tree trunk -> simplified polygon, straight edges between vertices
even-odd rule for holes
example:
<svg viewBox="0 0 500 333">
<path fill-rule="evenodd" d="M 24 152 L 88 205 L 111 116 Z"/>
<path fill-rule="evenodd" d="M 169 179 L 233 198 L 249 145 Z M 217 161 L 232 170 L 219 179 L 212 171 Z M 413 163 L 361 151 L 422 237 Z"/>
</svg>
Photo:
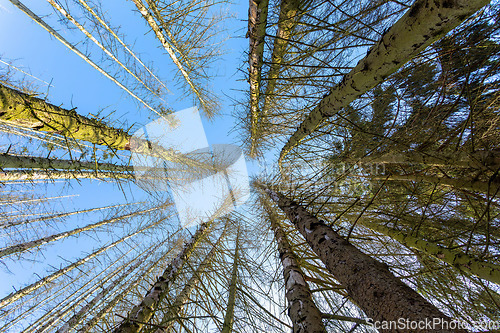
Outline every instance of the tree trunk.
<svg viewBox="0 0 500 333">
<path fill-rule="evenodd" d="M 249 156 L 256 157 L 255 146 L 255 141 L 258 135 L 257 131 L 260 112 L 259 107 L 261 79 L 261 70 L 263 62 L 264 45 L 266 30 L 268 11 L 269 0 L 249 0 L 248 25 L 248 31 L 247 36 L 249 39 L 249 69 L 250 97 L 250 134 L 252 142 Z"/>
<path fill-rule="evenodd" d="M 300 267 L 297 259 L 275 215 L 268 210 L 268 215 L 271 224 L 271 228 L 274 232 L 278 248 L 280 259 L 283 266 L 283 272 L 285 287 L 285 294 L 289 304 L 288 310 L 288 314 L 293 324 L 293 333 L 312 333 L 327 332 L 322 321 L 322 315 L 312 298 L 312 294 L 305 279 L 305 276 Z"/>
<path fill-rule="evenodd" d="M 169 265 L 148 292 L 139 305 L 135 306 L 131 311 L 128 316 L 114 332 L 117 333 L 125 333 L 140 332 L 144 326 L 151 318 L 161 303 L 167 295 L 169 288 L 180 272 L 180 270 L 198 245 L 207 235 L 213 222 L 211 221 L 200 225 L 198 229 L 191 239 L 184 248 L 178 255 Z"/>
<path fill-rule="evenodd" d="M 360 251 L 344 239 L 325 223 L 306 211 L 303 207 L 279 193 L 267 189 L 268 194 L 286 214 L 299 232 L 303 235 L 310 246 L 333 276 L 345 287 L 351 299 L 371 318 L 376 322 L 389 321 L 397 322 L 401 319 L 413 321 L 431 321 L 435 318 L 443 322 L 451 322 L 450 318 L 441 313 L 435 306 L 428 302 L 421 296 L 402 282 L 391 273 L 386 265 L 379 262 Z M 385 332 L 415 332 L 415 330 L 405 329 L 407 330 L 381 330 Z M 438 332 L 456 332 L 465 333 L 465 330 L 450 330 L 442 329 Z M 437 332 L 436 330 L 422 329 L 416 332 Z"/>
<path fill-rule="evenodd" d="M 334 115 L 353 101 L 383 81 L 422 51 L 490 2 L 489 0 L 417 0 L 411 7 L 382 37 L 379 42 L 370 49 L 367 54 L 350 73 L 344 76 L 343 80 L 332 89 L 298 127 L 296 131 L 290 138 L 281 151 L 280 160 L 304 138 L 315 130 L 323 120 Z"/>
<path fill-rule="evenodd" d="M 150 88 L 142 79 L 138 77 L 136 73 L 131 70 L 124 64 L 109 50 L 100 42 L 82 25 L 73 17 L 61 6 L 54 0 L 47 0 L 52 6 L 71 22 L 90 40 L 95 44 L 107 55 L 128 73 L 136 79 L 140 83 L 151 93 L 157 97 L 161 97 L 157 93 Z"/>
<path fill-rule="evenodd" d="M 137 278 L 132 282 L 127 285 L 120 293 L 109 302 L 90 320 L 77 332 L 88 332 L 108 313 L 132 290 L 142 281 L 159 265 L 171 254 L 171 252 L 179 246 L 179 242 L 181 239 L 179 238 L 175 245 L 168 251 L 166 252 L 157 260 L 151 265 L 149 267 L 145 272 L 139 273 Z"/>
<path fill-rule="evenodd" d="M 131 136 L 121 129 L 113 128 L 105 125 L 97 120 L 84 117 L 78 114 L 73 110 L 67 110 L 46 102 L 43 100 L 5 86 L 0 83 L 0 120 L 17 125 L 45 132 L 58 134 L 75 139 L 87 141 L 99 145 L 105 145 L 111 148 L 121 150 L 128 149 L 129 143 Z"/>
<path fill-rule="evenodd" d="M 142 60 L 129 48 L 104 20 L 89 6 L 85 0 L 78 0 L 81 5 L 105 28 L 120 44 L 155 80 L 165 89 L 168 91 L 166 86 L 152 71 L 149 67 L 144 64 Z"/>
<path fill-rule="evenodd" d="M 296 0 L 282 0 L 281 3 L 277 34 L 274 41 L 273 52 L 272 52 L 270 69 L 267 75 L 267 83 L 263 108 L 263 112 L 266 113 L 269 106 L 272 100 L 276 83 L 284 57 L 286 53 L 286 48 L 300 17 L 299 12 L 299 8 L 300 2 Z"/>
<path fill-rule="evenodd" d="M 0 300 L 0 308 L 1 308 L 29 294 L 43 286 L 48 284 L 60 277 L 64 275 L 74 269 L 80 266 L 104 252 L 111 248 L 144 231 L 162 222 L 167 218 L 163 218 L 154 223 L 147 226 L 106 246 L 102 247 L 94 252 L 83 258 L 53 273 L 48 276 L 43 278 L 36 282 L 8 295 Z"/>
<path fill-rule="evenodd" d="M 154 253 L 158 248 L 166 243 L 169 239 L 165 239 L 165 240 L 155 246 L 151 249 L 147 249 L 133 259 L 129 263 L 137 262 L 130 266 L 124 273 L 114 280 L 107 286 L 98 293 L 84 306 L 68 320 L 62 327 L 58 329 L 57 333 L 64 333 L 68 332 L 78 325 L 91 309 L 101 300 L 106 298 L 110 291 L 116 287 L 132 273 L 136 269 L 147 260 L 148 257 Z M 141 257 L 141 260 L 137 260 Z"/>
<path fill-rule="evenodd" d="M 100 67 L 68 41 L 58 33 L 38 16 L 35 14 L 27 7 L 18 0 L 11 0 L 9 1 L 21 10 L 63 44 L 80 57 L 86 62 L 106 77 L 112 81 L 122 89 L 149 109 L 154 112 L 161 116 L 157 111 L 146 102 L 138 96 L 107 72 Z"/>
<path fill-rule="evenodd" d="M 95 119 L 91 119 L 81 116 L 73 110 L 67 110 L 46 102 L 40 99 L 10 88 L 0 84 L 0 121 L 38 131 L 62 135 L 72 139 L 81 140 L 119 150 L 131 150 L 135 153 L 148 155 L 171 161 L 190 168 L 195 168 L 196 172 L 219 170 L 213 163 L 207 163 L 199 158 L 179 153 L 173 149 L 157 145 L 145 140 L 133 137 L 123 130 L 108 126 Z"/>
<path fill-rule="evenodd" d="M 223 327 L 221 333 L 231 333 L 233 328 L 234 320 L 234 311 L 236 300 L 236 296 L 238 275 L 239 255 L 239 242 L 240 232 L 238 228 L 237 235 L 235 244 L 235 248 L 231 278 L 229 289 L 228 306 L 227 304 L 226 313 L 224 319 Z"/>
<path fill-rule="evenodd" d="M 86 170 L 109 171 L 119 172 L 128 171 L 134 171 L 134 167 L 127 165 L 118 165 L 111 163 L 85 162 L 74 160 L 53 159 L 49 158 L 4 154 L 0 154 L 0 169 L 11 168 L 38 169 L 51 170 L 55 169 L 72 170 Z"/>
<path fill-rule="evenodd" d="M 498 284 L 500 284 L 500 266 L 479 260 L 468 255 L 460 251 L 448 249 L 432 242 L 428 241 L 403 233 L 402 231 L 391 228 L 378 223 L 374 223 L 362 218 L 358 220 L 362 225 L 375 231 L 388 236 L 402 244 L 408 247 L 413 248 L 426 254 L 434 257 L 460 270 Z"/>
<path fill-rule="evenodd" d="M 370 158 L 369 156 L 366 161 L 370 163 L 383 163 L 406 164 L 421 164 L 431 166 L 436 166 L 483 169 L 488 168 L 495 170 L 500 167 L 500 157 L 497 151 L 478 151 L 468 154 L 464 153 L 460 153 L 453 155 L 448 155 L 434 154 L 430 155 L 415 151 L 408 151 L 410 152 L 396 153 L 388 153 L 379 157 Z M 348 161 L 354 163 L 361 162 L 361 163 L 365 162 L 365 158 L 358 161 L 354 160 Z"/>
<path fill-rule="evenodd" d="M 163 29 L 157 23 L 147 8 L 144 4 L 142 0 L 132 0 L 143 17 L 149 25 L 152 30 L 155 34 L 157 38 L 160 42 L 169 55 L 172 60 L 197 98 L 200 102 L 200 104 L 205 112 L 206 115 L 210 117 L 212 115 L 208 106 L 208 101 L 205 100 L 203 95 L 198 88 L 194 83 L 175 53 L 174 48 L 170 43 L 165 37 L 163 33 Z"/>
<path fill-rule="evenodd" d="M 21 252 L 24 252 L 28 250 L 54 241 L 68 237 L 103 226 L 109 224 L 113 223 L 132 217 L 150 212 L 156 210 L 160 209 L 160 207 L 154 207 L 148 209 L 131 213 L 105 220 L 79 228 L 46 237 L 36 240 L 20 244 L 12 245 L 12 246 L 0 249 L 0 258 Z M 160 206 L 165 207 L 166 205 Z"/>
<path fill-rule="evenodd" d="M 500 183 L 493 181 L 489 183 L 470 179 L 466 178 L 462 178 L 458 179 L 441 177 L 425 175 L 417 175 L 414 174 L 410 175 L 400 175 L 380 176 L 370 177 L 375 180 L 404 181 L 427 182 L 437 184 L 453 187 L 459 190 L 466 190 L 474 192 L 479 192 L 493 196 L 498 195 L 500 188 Z"/>
<path fill-rule="evenodd" d="M 40 217 L 29 220 L 29 219 L 17 221 L 13 221 L 2 224 L 0 224 L 0 229 L 2 229 L 21 225 L 26 224 L 57 219 L 78 214 L 81 214 L 96 211 L 109 209 L 119 207 L 131 205 L 139 203 L 134 203 L 130 204 L 126 203 L 128 204 L 123 204 L 110 206 L 100 207 L 83 210 L 76 211 L 45 216 Z"/>
<path fill-rule="evenodd" d="M 181 292 L 178 294 L 173 303 L 168 305 L 168 311 L 164 315 L 159 325 L 163 327 L 155 330 L 155 333 L 166 333 L 171 331 L 174 323 L 178 318 L 189 298 L 192 292 L 199 282 L 203 273 L 205 273 L 205 269 L 213 259 L 217 251 L 221 242 L 225 237 L 228 223 L 226 227 L 214 245 L 213 245 L 211 250 L 193 273 Z"/>
</svg>

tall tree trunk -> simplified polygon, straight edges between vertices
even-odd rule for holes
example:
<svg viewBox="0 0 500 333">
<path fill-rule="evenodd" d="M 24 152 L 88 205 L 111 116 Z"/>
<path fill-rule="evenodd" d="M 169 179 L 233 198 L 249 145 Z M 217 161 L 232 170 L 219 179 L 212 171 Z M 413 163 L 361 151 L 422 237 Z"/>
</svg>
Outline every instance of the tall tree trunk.
<svg viewBox="0 0 500 333">
<path fill-rule="evenodd" d="M 436 176 L 412 174 L 405 175 L 376 176 L 370 178 L 377 180 L 403 181 L 428 182 L 453 187 L 458 190 L 462 189 L 474 192 L 479 192 L 493 196 L 498 195 L 500 188 L 500 183 L 496 181 L 488 182 L 479 181 L 467 178 L 460 178 L 460 179 L 440 177 Z"/>
<path fill-rule="evenodd" d="M 277 34 L 275 38 L 271 59 L 270 68 L 266 78 L 267 84 L 265 92 L 265 97 L 262 112 L 266 113 L 271 102 L 272 101 L 276 83 L 286 51 L 287 46 L 300 17 L 299 12 L 300 1 L 294 0 L 282 0 L 281 3 Z"/>
<path fill-rule="evenodd" d="M 154 144 L 146 140 L 135 138 L 123 130 L 108 126 L 97 120 L 84 117 L 72 110 L 67 110 L 46 102 L 43 100 L 0 84 L 0 121 L 39 131 L 62 135 L 73 139 L 86 141 L 118 150 L 131 150 L 136 153 L 155 156 L 194 169 L 198 172 L 219 171 L 220 168 L 197 157 L 179 153 L 172 149 Z"/>
<path fill-rule="evenodd" d="M 500 284 L 500 266 L 479 260 L 468 255 L 461 251 L 448 249 L 433 242 L 424 240 L 414 236 L 408 235 L 399 230 L 388 227 L 378 223 L 374 223 L 365 218 L 362 218 L 358 220 L 362 225 L 382 234 L 389 236 L 400 243 L 408 247 L 413 248 L 448 264 L 460 270 L 498 284 Z"/>
<path fill-rule="evenodd" d="M 110 206 L 100 207 L 83 210 L 69 212 L 40 217 L 32 219 L 21 220 L 8 222 L 0 225 L 0 229 L 12 227 L 21 225 L 26 224 L 57 219 L 78 214 L 82 214 L 90 212 L 109 209 L 119 207 L 138 204 L 139 203 L 126 203 L 128 204 L 123 204 Z"/>
<path fill-rule="evenodd" d="M 149 67 L 144 64 L 142 60 L 131 50 L 113 30 L 88 4 L 85 0 L 78 0 L 81 5 L 105 28 L 122 46 L 149 74 L 165 89 L 168 90 L 166 86 L 152 71 Z"/>
<path fill-rule="evenodd" d="M 210 117 L 212 114 L 208 105 L 209 101 L 205 101 L 203 94 L 193 81 L 184 67 L 182 63 L 178 58 L 175 52 L 174 47 L 165 37 L 163 33 L 163 28 L 159 26 L 155 19 L 143 2 L 143 0 L 132 0 L 136 6 L 138 10 L 146 21 L 162 45 L 169 55 L 172 60 L 179 70 L 184 78 L 186 82 L 193 92 L 199 101 L 206 115 Z"/>
<path fill-rule="evenodd" d="M 500 166 L 500 154 L 496 151 L 478 151 L 468 154 L 464 153 L 460 153 L 452 155 L 434 154 L 426 154 L 416 151 L 408 151 L 410 152 L 396 153 L 388 153 L 379 157 L 369 158 L 358 160 L 354 159 L 347 161 L 354 163 L 360 162 L 379 163 L 410 164 L 422 164 L 430 166 L 439 166 L 463 168 L 470 168 L 481 169 L 490 168 L 494 170 L 498 169 Z"/>
<path fill-rule="evenodd" d="M 95 119 L 89 119 L 78 114 L 73 110 L 67 110 L 46 102 L 43 100 L 5 86 L 0 83 L 0 120 L 20 126 L 50 133 L 54 133 L 69 137 L 74 139 L 87 141 L 99 145 L 105 145 L 111 148 L 121 150 L 129 149 L 129 143 L 131 136 L 123 130 L 107 126 Z"/>
<path fill-rule="evenodd" d="M 64 267 L 32 284 L 25 287 L 15 292 L 8 295 L 0 300 L 0 308 L 1 308 L 29 294 L 43 286 L 47 285 L 56 279 L 66 274 L 72 270 L 82 265 L 106 251 L 134 236 L 152 227 L 157 225 L 162 222 L 168 218 L 163 218 L 132 233 L 116 241 L 97 250 L 85 257 L 76 261 L 68 266 Z"/>
<path fill-rule="evenodd" d="M 168 266 L 145 296 L 139 305 L 135 306 L 130 312 L 127 319 L 124 320 L 114 332 L 117 333 L 125 333 L 140 332 L 144 326 L 151 318 L 161 303 L 167 295 L 169 288 L 180 272 L 180 270 L 198 245 L 206 236 L 209 232 L 213 223 L 212 221 L 201 224 L 196 232 L 178 255 Z"/>
<path fill-rule="evenodd" d="M 231 333 L 233 328 L 234 320 L 234 311 L 236 300 L 236 296 L 238 275 L 239 255 L 239 244 L 240 230 L 238 229 L 237 233 L 237 237 L 235 243 L 235 250 L 233 260 L 233 264 L 231 276 L 231 281 L 229 287 L 229 291 L 228 304 L 226 309 L 226 313 L 224 319 L 223 327 L 221 333 Z"/>
<path fill-rule="evenodd" d="M 332 88 L 330 93 L 325 97 L 321 101 L 299 126 L 295 133 L 289 139 L 281 151 L 280 160 L 304 138 L 315 130 L 323 120 L 334 115 L 353 101 L 383 81 L 422 51 L 490 2 L 489 0 L 416 0 L 409 10 L 384 34 L 377 44 L 372 47 L 364 58 L 345 76 L 341 82 Z"/>
<path fill-rule="evenodd" d="M 38 16 L 34 13 L 19 0 L 11 0 L 9 1 L 17 7 L 47 31 L 54 37 L 76 54 L 106 77 L 112 81 L 122 89 L 149 109 L 154 112 L 161 116 L 157 111 L 146 102 L 134 93 L 124 85 L 107 72 L 100 67 L 95 63 L 87 56 L 70 43 L 56 31 L 45 22 Z"/>
<path fill-rule="evenodd" d="M 288 310 L 288 314 L 293 324 L 293 333 L 317 333 L 322 332 L 327 333 L 322 321 L 322 315 L 312 298 L 312 294 L 306 281 L 305 276 L 291 247 L 275 215 L 268 209 L 268 217 L 270 220 L 271 228 L 274 232 L 283 269 L 283 273 L 285 286 L 285 294 L 289 304 Z"/>
<path fill-rule="evenodd" d="M 56 304 L 35 321 L 23 330 L 22 333 L 41 333 L 45 332 L 68 314 L 73 309 L 74 309 L 87 298 L 88 293 L 93 293 L 99 286 L 99 281 L 105 283 L 117 275 L 121 268 L 115 266 L 120 260 L 124 259 L 127 254 L 133 250 L 131 249 L 121 255 L 112 262 L 110 263 L 109 267 L 113 267 L 111 272 L 107 272 L 104 276 L 105 270 L 103 270 L 85 282 L 81 285 L 65 294 L 63 295 L 66 297 Z"/>
<path fill-rule="evenodd" d="M 155 333 L 166 333 L 171 331 L 174 323 L 179 316 L 185 305 L 189 300 L 191 293 L 198 284 L 207 267 L 213 259 L 216 253 L 219 249 L 219 246 L 223 239 L 225 238 L 228 224 L 226 226 L 211 250 L 193 273 L 181 292 L 176 297 L 172 303 L 168 305 L 168 311 L 164 315 L 159 325 L 163 328 L 155 329 Z"/>
<path fill-rule="evenodd" d="M 127 165 L 118 165 L 111 163 L 88 162 L 84 162 L 76 160 L 67 160 L 51 158 L 5 154 L 0 154 L 0 169 L 11 168 L 38 169 L 51 170 L 55 169 L 72 170 L 86 170 L 109 171 L 119 172 L 128 171 L 133 172 L 135 167 Z"/>
<path fill-rule="evenodd" d="M 267 22 L 269 0 L 249 0 L 249 7 L 248 30 L 247 37 L 249 37 L 249 72 L 250 94 L 250 134 L 252 142 L 249 154 L 252 158 L 256 156 L 255 147 L 255 141 L 258 135 L 257 131 L 258 127 L 258 121 L 260 114 L 259 106 L 261 83 L 261 72 L 263 61 L 264 46 Z"/>
<path fill-rule="evenodd" d="M 437 308 L 393 275 L 385 264 L 379 262 L 360 251 L 344 239 L 325 223 L 306 211 L 303 207 L 279 193 L 266 189 L 271 198 L 286 214 L 333 276 L 345 287 L 351 299 L 371 318 L 376 322 L 389 321 L 397 321 L 401 318 L 412 321 L 424 321 L 437 318 L 442 322 L 451 322 L 450 318 L 441 313 Z M 448 332 L 456 332 L 465 333 L 465 330 L 444 330 L 438 330 L 443 333 Z M 436 332 L 436 330 L 421 329 L 417 332 Z M 381 330 L 387 332 L 394 332 L 394 330 Z M 413 330 L 401 330 L 401 332 L 409 332 Z"/>
<path fill-rule="evenodd" d="M 90 40 L 95 44 L 107 55 L 128 73 L 132 76 L 156 97 L 160 97 L 157 93 L 150 88 L 142 79 L 137 76 L 137 74 L 130 69 L 124 64 L 109 50 L 100 42 L 82 25 L 72 16 L 60 5 L 54 0 L 47 0 L 52 6 L 71 22 Z"/>
<path fill-rule="evenodd" d="M 130 266 L 126 271 L 104 288 L 98 293 L 84 306 L 68 320 L 66 322 L 63 326 L 58 329 L 57 333 L 64 333 L 68 332 L 78 325 L 91 309 L 101 300 L 106 298 L 108 294 L 124 280 L 136 269 L 150 256 L 161 246 L 165 244 L 168 240 L 167 238 L 160 243 L 150 249 L 147 249 L 134 258 L 130 263 L 137 262 Z M 142 260 L 137 260 L 141 257 Z"/>
<path fill-rule="evenodd" d="M 89 332 L 99 321 L 103 319 L 105 315 L 111 311 L 122 299 L 142 281 L 153 272 L 153 270 L 165 260 L 180 244 L 180 237 L 175 245 L 168 251 L 167 251 L 157 260 L 151 265 L 143 272 L 139 273 L 137 278 L 126 286 L 123 290 L 109 302 L 90 320 L 77 332 Z"/>
<path fill-rule="evenodd" d="M 79 228 L 53 235 L 42 238 L 37 240 L 31 241 L 25 243 L 13 245 L 5 248 L 0 249 L 0 258 L 21 252 L 24 252 L 28 250 L 51 242 L 68 237 L 87 231 L 94 229 L 98 227 L 113 223 L 132 217 L 147 213 L 167 206 L 169 204 L 158 207 L 155 207 L 140 211 L 138 211 L 120 216 L 108 219 L 92 224 Z"/>
<path fill-rule="evenodd" d="M 47 181 L 59 179 L 115 179 L 134 180 L 135 178 L 133 173 L 116 172 L 75 171 L 69 170 L 62 171 L 56 170 L 39 170 L 35 171 L 29 170 L 5 170 L 0 173 L 0 182 L 14 182 L 23 183 L 35 181 Z"/>
</svg>

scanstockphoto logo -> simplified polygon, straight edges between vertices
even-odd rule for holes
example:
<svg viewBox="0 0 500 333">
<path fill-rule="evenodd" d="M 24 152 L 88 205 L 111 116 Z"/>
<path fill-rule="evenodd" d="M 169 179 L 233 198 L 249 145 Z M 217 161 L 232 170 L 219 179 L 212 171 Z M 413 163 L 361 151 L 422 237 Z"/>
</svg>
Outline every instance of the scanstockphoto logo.
<svg viewBox="0 0 500 333">
<path fill-rule="evenodd" d="M 469 322 L 453 319 L 451 320 L 443 318 L 425 318 L 425 320 L 411 320 L 407 318 L 400 318 L 394 321 L 375 321 L 370 318 L 366 318 L 366 325 L 378 333 L 380 330 L 403 331 L 439 331 L 462 330 L 474 332 L 486 331 L 497 332 L 500 328 L 500 321 L 475 321 Z"/>
<path fill-rule="evenodd" d="M 167 115 L 152 122 L 135 132 L 131 141 L 132 162 L 137 183 L 142 188 L 151 193 L 165 192 L 169 194 L 175 204 L 180 222 L 182 227 L 190 227 L 224 215 L 245 203 L 250 194 L 248 175 L 243 151 L 238 146 L 227 144 L 209 144 L 205 132 L 200 115 L 196 107 L 194 107 Z"/>
</svg>

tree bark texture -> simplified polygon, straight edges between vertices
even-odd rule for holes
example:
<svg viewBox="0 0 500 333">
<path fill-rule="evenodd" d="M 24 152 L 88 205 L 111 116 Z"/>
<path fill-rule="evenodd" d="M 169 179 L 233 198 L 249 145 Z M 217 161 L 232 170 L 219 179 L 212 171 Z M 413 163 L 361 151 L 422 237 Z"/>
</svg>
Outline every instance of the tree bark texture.
<svg viewBox="0 0 500 333">
<path fill-rule="evenodd" d="M 353 101 L 383 81 L 422 51 L 490 2 L 489 0 L 417 0 L 411 7 L 382 37 L 377 44 L 370 49 L 367 54 L 356 66 L 351 72 L 345 75 L 341 82 L 332 88 L 330 93 L 313 109 L 290 138 L 281 151 L 280 160 L 304 138 L 313 132 L 323 120 L 334 115 L 347 106 Z"/>
<path fill-rule="evenodd" d="M 310 213 L 300 205 L 281 194 L 268 189 L 267 191 L 272 200 L 277 203 L 297 229 L 305 238 L 308 243 L 329 271 L 346 289 L 350 297 L 367 315 L 375 321 L 397 321 L 401 318 L 413 321 L 423 321 L 438 318 L 442 321 L 452 321 L 433 305 L 393 275 L 385 264 L 379 262 L 360 251 L 323 222 Z M 406 330 L 381 330 L 385 332 L 416 332 L 410 329 Z M 439 332 L 456 332 L 465 333 L 465 330 L 439 330 Z M 417 332 L 436 332 L 438 331 L 424 329 Z"/>
</svg>

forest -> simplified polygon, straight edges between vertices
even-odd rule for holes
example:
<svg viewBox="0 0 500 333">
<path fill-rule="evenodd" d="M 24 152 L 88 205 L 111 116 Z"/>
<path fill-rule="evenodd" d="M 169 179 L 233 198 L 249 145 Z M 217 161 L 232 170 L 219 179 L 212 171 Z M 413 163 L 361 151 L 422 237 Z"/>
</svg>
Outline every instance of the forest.
<svg viewBox="0 0 500 333">
<path fill-rule="evenodd" d="M 500 2 L 496 0 L 275 0 L 251 0 L 240 3 L 227 0 L 40 0 L 36 1 L 0 0 L 0 291 L 0 332 L 112 332 L 116 333 L 221 332 L 367 333 L 372 332 L 500 332 Z"/>
</svg>

